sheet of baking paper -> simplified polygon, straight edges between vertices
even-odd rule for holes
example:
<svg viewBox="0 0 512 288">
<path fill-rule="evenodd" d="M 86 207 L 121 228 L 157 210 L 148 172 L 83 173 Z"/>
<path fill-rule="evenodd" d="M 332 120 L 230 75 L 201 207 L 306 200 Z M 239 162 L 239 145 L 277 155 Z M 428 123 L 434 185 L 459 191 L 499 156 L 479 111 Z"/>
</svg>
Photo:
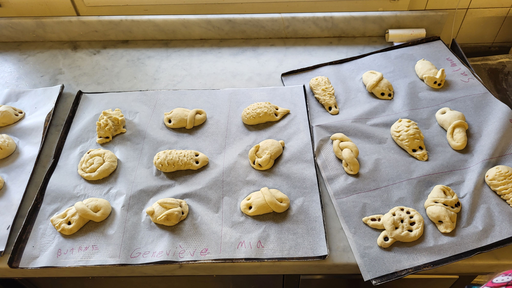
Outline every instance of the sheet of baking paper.
<svg viewBox="0 0 512 288">
<path fill-rule="evenodd" d="M 0 91 L 0 104 L 12 106 L 20 109 L 25 112 L 25 117 L 19 121 L 11 125 L 0 128 L 0 134 L 8 134 L 15 142 L 17 147 L 13 154 L 6 158 L 0 160 L 0 176 L 4 179 L 5 183 L 4 187 L 0 190 L 0 208 L 2 219 L 0 226 L 0 253 L 3 254 L 6 246 L 13 222 L 23 197 L 41 147 L 43 134 L 46 129 L 45 122 L 47 115 L 51 112 L 54 107 L 61 90 L 61 85 L 52 87 L 28 90 L 10 89 Z"/>
<path fill-rule="evenodd" d="M 484 181 L 484 175 L 489 168 L 499 164 L 512 166 L 512 112 L 508 107 L 493 97 L 459 60 L 453 55 L 441 41 L 428 43 L 376 54 L 339 65 L 332 65 L 285 77 L 283 82 L 287 85 L 307 84 L 311 78 L 320 75 L 329 77 L 335 90 L 340 112 L 336 117 L 328 114 L 314 98 L 311 91 L 307 88 L 307 96 L 314 133 L 315 151 L 319 167 L 363 276 L 367 280 L 445 258 L 501 240 L 511 236 L 512 208 L 489 188 Z M 363 217 L 388 212 L 391 208 L 402 205 L 419 211 L 425 220 L 424 234 L 419 240 L 409 243 L 397 242 L 387 249 L 377 247 L 377 239 L 382 231 L 368 227 L 361 221 Z M 460 198 L 462 209 L 458 216 L 456 229 L 448 234 L 441 234 L 425 214 L 424 203 L 433 187 L 439 184 L 450 186 Z M 401 117 L 416 121 L 424 136 L 429 158 L 426 162 L 419 161 L 409 155 L 394 142 L 390 135 L 390 126 Z M 469 143 L 465 149 L 458 151 L 451 149 L 447 142 L 445 130 L 436 123 L 435 113 L 444 106 L 464 113 L 469 125 Z M 342 168 L 341 161 L 334 156 L 330 136 L 340 132 L 346 134 L 359 148 L 360 172 L 355 176 L 348 176 Z M 366 90 L 361 75 L 368 70 L 380 71 L 392 84 L 395 92 L 393 100 L 379 100 Z M 446 83 L 442 89 L 436 90 L 429 87 L 415 74 L 414 64 L 423 57 L 438 67 L 446 69 Z"/>
<path fill-rule="evenodd" d="M 207 261 L 227 259 L 295 259 L 321 257 L 327 254 L 326 241 L 306 109 L 303 86 L 249 89 L 157 91 L 91 94 L 83 95 L 56 169 L 49 183 L 43 202 L 19 267 L 98 265 L 107 264 L 136 264 L 163 261 Z M 111 215 L 104 222 L 87 224 L 74 235 L 66 236 L 59 234 L 50 223 L 49 219 L 79 201 L 91 197 L 107 198 L 113 208 Z M 246 196 L 264 187 L 279 189 L 290 198 L 291 206 L 286 212 L 250 217 L 240 211 L 240 203 Z M 189 149 L 201 152 L 209 157 L 209 164 L 197 171 L 161 172 L 153 166 L 153 158 L 157 152 L 168 149 Z M 93 148 L 103 148 L 111 151 L 118 156 L 118 166 L 111 176 L 99 181 L 86 181 L 77 174 L 77 165 L 84 153 Z M 176 226 L 168 227 L 154 224 L 144 210 L 161 198 L 176 198 L 186 200 L 190 209 L 188 217 Z M 256 126 L 247 126 L 240 120 L 243 109 L 253 103 L 266 101 L 290 109 L 291 113 L 280 121 Z M 248 154 L 251 147 L 266 139 L 285 140 L 284 152 L 269 171 L 256 171 L 249 165 Z M 101 110 L 120 108 L 126 119 L 126 133 L 115 136 L 111 142 L 101 145 L 96 143 L 96 123 Z M 163 122 L 164 113 L 180 107 L 190 109 L 199 108 L 205 110 L 208 117 L 205 123 L 191 129 L 168 129 Z"/>
</svg>

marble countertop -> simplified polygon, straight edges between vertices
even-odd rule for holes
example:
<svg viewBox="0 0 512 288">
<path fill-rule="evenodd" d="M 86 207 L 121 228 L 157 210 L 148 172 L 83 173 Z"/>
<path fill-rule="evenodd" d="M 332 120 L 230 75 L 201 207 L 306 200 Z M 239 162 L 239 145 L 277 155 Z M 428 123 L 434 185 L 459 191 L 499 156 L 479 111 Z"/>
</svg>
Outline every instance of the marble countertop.
<svg viewBox="0 0 512 288">
<path fill-rule="evenodd" d="M 80 90 L 89 92 L 172 89 L 210 89 L 263 87 L 282 86 L 280 76 L 282 72 L 302 67 L 365 53 L 389 46 L 382 37 L 353 38 L 256 39 L 250 40 L 192 40 L 158 41 L 88 42 L 33 42 L 0 44 L 0 70 L 1 88 L 37 88 L 65 84 L 65 89 L 56 109 L 45 145 L 21 206 L 4 256 L 0 258 L 0 277 L 66 277 L 178 275 L 235 275 L 258 274 L 358 274 L 359 270 L 347 240 L 324 185 L 320 185 L 324 205 L 328 244 L 330 252 L 327 260 L 315 261 L 235 263 L 209 263 L 133 266 L 61 268 L 27 269 L 10 269 L 6 264 L 18 231 L 49 165 L 60 132 L 75 95 Z M 512 245 L 425 272 L 423 274 L 483 274 L 497 272 L 512 268 Z"/>
</svg>

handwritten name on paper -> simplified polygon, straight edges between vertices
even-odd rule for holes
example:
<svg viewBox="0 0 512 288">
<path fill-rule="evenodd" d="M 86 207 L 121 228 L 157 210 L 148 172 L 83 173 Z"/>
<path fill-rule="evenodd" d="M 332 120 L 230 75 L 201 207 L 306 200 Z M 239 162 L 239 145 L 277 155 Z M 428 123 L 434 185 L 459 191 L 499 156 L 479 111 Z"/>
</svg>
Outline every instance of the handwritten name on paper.
<svg viewBox="0 0 512 288">
<path fill-rule="evenodd" d="M 57 258 L 73 256 L 74 255 L 81 255 L 95 251 L 100 251 L 99 246 L 97 245 L 86 245 L 82 246 L 79 246 L 70 248 L 62 249 L 58 248 L 56 255 Z"/>
<path fill-rule="evenodd" d="M 134 259 L 139 258 L 151 258 L 155 259 L 175 257 L 177 256 L 180 259 L 191 258 L 199 256 L 204 257 L 210 254 L 209 248 L 203 248 L 200 250 L 196 248 L 187 248 L 180 245 L 175 247 L 168 250 L 161 250 L 143 249 L 140 247 L 134 249 L 130 254 L 130 258 Z"/>
<path fill-rule="evenodd" d="M 448 57 L 446 59 L 450 64 L 451 69 L 452 67 L 452 72 L 461 72 L 456 74 L 459 74 L 463 77 L 458 77 L 460 78 L 459 80 L 465 83 L 469 83 L 472 80 L 476 81 L 476 79 L 472 77 L 469 76 L 472 76 L 464 71 L 460 71 L 463 69 L 461 67 L 457 68 L 458 66 L 457 64 L 452 58 Z M 448 70 L 447 68 L 446 70 Z"/>
<path fill-rule="evenodd" d="M 253 248 L 253 244 L 251 241 L 247 241 L 243 240 L 239 242 L 236 249 L 238 250 L 241 249 L 248 249 L 252 250 Z M 258 240 L 254 246 L 254 249 L 261 249 L 265 248 L 261 241 L 262 240 Z"/>
</svg>

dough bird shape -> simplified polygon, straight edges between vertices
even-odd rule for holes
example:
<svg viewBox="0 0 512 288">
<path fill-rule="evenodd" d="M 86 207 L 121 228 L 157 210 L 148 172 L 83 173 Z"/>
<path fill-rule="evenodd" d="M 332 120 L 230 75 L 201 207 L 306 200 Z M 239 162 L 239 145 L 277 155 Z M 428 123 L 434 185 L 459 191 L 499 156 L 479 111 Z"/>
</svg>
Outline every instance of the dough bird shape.
<svg viewBox="0 0 512 288">
<path fill-rule="evenodd" d="M 87 180 L 99 180 L 104 178 L 110 175 L 117 167 L 117 159 L 116 155 L 112 152 L 104 149 L 99 148 L 97 149 L 91 149 L 83 155 L 78 165 L 78 172 L 80 176 Z"/>
<path fill-rule="evenodd" d="M 512 207 L 512 167 L 507 166 L 503 165 L 499 165 L 494 167 L 493 167 L 486 172 L 485 177 L 485 181 L 490 188 L 496 193 Z"/>
<path fill-rule="evenodd" d="M 457 213 L 459 213 L 461 209 L 461 204 L 458 197 L 450 187 L 443 185 L 436 185 L 429 194 L 424 206 L 428 217 L 437 227 L 441 233 L 449 233 L 456 228 L 457 218 Z"/>
<path fill-rule="evenodd" d="M 0 159 L 4 159 L 13 154 L 17 147 L 17 146 L 15 142 L 9 135 L 5 134 L 0 134 Z"/>
<path fill-rule="evenodd" d="M 285 194 L 280 191 L 276 189 L 269 189 L 268 187 L 264 187 L 258 191 L 256 191 L 250 194 L 242 201 L 240 205 L 241 211 L 245 214 L 249 216 L 255 216 L 274 212 L 279 213 L 285 212 L 289 208 L 290 204 L 289 198 Z"/>
<path fill-rule="evenodd" d="M 394 90 L 392 84 L 385 78 L 384 78 L 382 73 L 375 71 L 371 70 L 364 73 L 362 77 L 362 80 L 366 87 L 367 91 L 373 93 L 377 98 L 385 100 L 389 100 L 393 99 L 394 95 Z"/>
<path fill-rule="evenodd" d="M 447 131 L 447 140 L 451 148 L 455 150 L 461 150 L 465 148 L 468 142 L 467 131 L 469 127 L 466 121 L 464 114 L 458 111 L 453 110 L 447 107 L 445 107 L 438 110 L 435 115 L 437 121 L 440 126 Z"/>
<path fill-rule="evenodd" d="M 271 168 L 274 164 L 275 160 L 282 154 L 285 143 L 283 140 L 278 141 L 273 139 L 268 139 L 263 141 L 251 148 L 248 154 L 249 161 L 251 166 L 255 169 L 260 170 L 267 170 Z"/>
<path fill-rule="evenodd" d="M 309 83 L 310 88 L 316 98 L 328 113 L 332 115 L 337 115 L 339 112 L 339 110 L 335 96 L 335 91 L 328 77 L 322 76 L 318 76 L 311 79 Z"/>
<path fill-rule="evenodd" d="M 417 240 L 422 236 L 424 228 L 424 221 L 422 216 L 414 209 L 402 206 L 398 206 L 393 208 L 387 213 L 383 215 L 381 214 L 369 216 L 362 219 L 364 223 L 373 228 L 380 229 L 384 229 L 377 240 L 378 247 L 387 248 L 397 241 L 404 242 L 411 242 Z"/>
<path fill-rule="evenodd" d="M 10 125 L 15 123 L 22 119 L 25 115 L 24 111 L 20 109 L 7 105 L 0 105 L 0 127 L 2 127 Z"/>
<path fill-rule="evenodd" d="M 355 144 L 347 136 L 342 133 L 335 133 L 330 138 L 333 142 L 333 149 L 334 153 L 338 159 L 342 160 L 342 164 L 344 169 L 346 173 L 353 175 L 359 173 L 360 165 L 357 158 L 359 154 L 359 150 Z"/>
<path fill-rule="evenodd" d="M 67 209 L 63 212 L 52 217 L 50 220 L 55 229 L 62 234 L 66 235 L 70 235 L 75 233 L 91 220 L 95 222 L 100 222 L 106 219 L 110 215 L 112 208 L 110 204 L 107 200 L 99 198 L 89 198 L 82 201 L 76 202 L 75 205 Z"/>
<path fill-rule="evenodd" d="M 391 135 L 394 141 L 403 149 L 412 156 L 417 159 L 421 161 L 428 161 L 428 154 L 424 142 L 424 137 L 416 122 L 409 119 L 398 119 L 392 126 L 390 130 Z"/>
<path fill-rule="evenodd" d="M 165 150 L 157 153 L 154 157 L 153 162 L 155 167 L 159 170 L 163 172 L 174 172 L 180 170 L 197 170 L 203 167 L 208 164 L 209 158 L 204 154 L 200 152 L 193 150 Z"/>
<path fill-rule="evenodd" d="M 124 116 L 119 108 L 117 108 L 113 111 L 110 109 L 102 111 L 96 124 L 97 138 L 97 143 L 102 144 L 109 142 L 117 135 L 126 132 L 125 126 L 126 122 Z"/>
<path fill-rule="evenodd" d="M 438 89 L 443 87 L 445 83 L 446 74 L 445 73 L 445 69 L 443 68 L 439 70 L 430 62 L 424 59 L 420 59 L 415 66 L 415 71 L 418 77 L 423 80 L 425 84 L 432 88 Z"/>
<path fill-rule="evenodd" d="M 282 108 L 269 102 L 258 102 L 250 105 L 243 110 L 242 115 L 242 121 L 247 125 L 255 125 L 264 123 L 269 122 L 275 122 L 281 119 L 291 111 L 285 108 Z"/>
<path fill-rule="evenodd" d="M 186 218 L 189 212 L 189 208 L 186 201 L 179 199 L 169 198 L 165 198 L 157 201 L 151 206 L 146 209 L 146 212 L 154 223 L 167 226 L 173 226 L 177 224 Z"/>
<path fill-rule="evenodd" d="M 204 123 L 207 119 L 207 115 L 205 111 L 201 109 L 194 109 L 190 110 L 185 108 L 176 108 L 164 114 L 164 124 L 169 128 L 183 128 L 190 129 L 194 127 L 194 126 L 198 126 Z"/>
</svg>

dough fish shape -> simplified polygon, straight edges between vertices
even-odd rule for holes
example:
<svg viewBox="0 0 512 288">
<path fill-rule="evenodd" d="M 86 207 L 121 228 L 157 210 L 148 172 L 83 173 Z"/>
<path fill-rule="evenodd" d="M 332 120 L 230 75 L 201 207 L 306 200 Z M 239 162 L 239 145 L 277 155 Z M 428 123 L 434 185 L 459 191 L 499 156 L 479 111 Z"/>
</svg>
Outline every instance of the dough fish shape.
<svg viewBox="0 0 512 288">
<path fill-rule="evenodd" d="M 429 87 L 437 89 L 444 87 L 446 75 L 445 73 L 445 69 L 443 68 L 439 70 L 430 62 L 424 59 L 421 59 L 416 63 L 415 68 L 416 73 L 418 77 L 426 83 Z"/>
<path fill-rule="evenodd" d="M 268 122 L 273 122 L 278 121 L 291 111 L 285 108 L 282 108 L 269 102 L 258 102 L 250 105 L 243 110 L 242 115 L 242 120 L 244 124 L 251 125 L 255 125 Z"/>
<path fill-rule="evenodd" d="M 449 233 L 454 230 L 456 226 L 457 216 L 461 209 L 461 204 L 458 197 L 450 187 L 443 185 L 436 185 L 429 194 L 424 206 L 428 217 L 437 227 L 441 233 Z"/>
<path fill-rule="evenodd" d="M 495 192 L 512 207 L 512 167 L 507 166 L 503 165 L 499 165 L 494 167 L 493 167 L 487 171 L 485 177 L 485 181 L 490 188 Z"/>
<path fill-rule="evenodd" d="M 170 198 L 165 198 L 157 201 L 151 206 L 146 209 L 146 212 L 154 223 L 163 225 L 168 226 L 173 226 L 177 224 L 186 218 L 189 212 L 189 208 L 185 200 Z"/>
<path fill-rule="evenodd" d="M 106 219 L 110 214 L 112 209 L 110 204 L 107 200 L 99 198 L 89 198 L 82 201 L 76 202 L 75 205 L 67 209 L 63 212 L 52 217 L 50 220 L 55 229 L 62 234 L 67 235 L 73 234 L 83 227 L 88 222 L 91 220 L 95 222 L 100 222 Z"/>
<path fill-rule="evenodd" d="M 116 108 L 113 112 L 112 109 L 105 110 L 101 113 L 98 120 L 96 129 L 97 133 L 97 143 L 101 144 L 109 142 L 117 135 L 126 132 L 126 129 L 124 127 L 126 123 L 124 116 L 119 108 Z"/>
<path fill-rule="evenodd" d="M 261 142 L 250 149 L 248 156 L 251 165 L 254 169 L 261 170 L 265 170 L 269 169 L 273 166 L 276 159 L 282 154 L 285 144 L 283 140 L 278 141 L 272 139 L 268 139 Z"/>
<path fill-rule="evenodd" d="M 466 121 L 464 114 L 458 111 L 452 110 L 447 107 L 445 107 L 438 110 L 435 115 L 437 121 L 440 126 L 447 131 L 447 140 L 452 149 L 457 150 L 461 150 L 465 148 L 467 144 L 468 140 L 467 135 L 467 131 L 469 127 Z"/>
<path fill-rule="evenodd" d="M 367 91 L 373 93 L 377 98 L 385 100 L 389 100 L 393 99 L 394 95 L 394 90 L 392 84 L 385 78 L 384 78 L 382 73 L 375 71 L 371 70 L 364 73 L 362 77 L 362 81 L 366 86 Z"/>
<path fill-rule="evenodd" d="M 417 159 L 423 161 L 428 161 L 428 156 L 427 151 L 423 140 L 424 137 L 416 122 L 409 119 L 398 119 L 392 126 L 390 130 L 393 140 L 403 149 L 412 156 Z"/>
<path fill-rule="evenodd" d="M 332 115 L 337 115 L 339 112 L 335 96 L 335 92 L 333 87 L 328 77 L 322 76 L 318 76 L 311 79 L 309 83 L 310 88 L 313 93 L 315 97 L 326 110 L 326 111 Z"/>
<path fill-rule="evenodd" d="M 154 157 L 153 162 L 157 169 L 163 172 L 172 172 L 180 170 L 196 170 L 201 168 L 208 164 L 209 160 L 207 156 L 200 152 L 192 150 L 166 150 L 158 152 Z"/>
<path fill-rule="evenodd" d="M 169 128 L 183 128 L 190 129 L 196 126 L 203 124 L 207 119 L 207 115 L 205 111 L 201 109 L 194 109 L 190 110 L 185 108 L 176 108 L 164 114 L 164 124 Z"/>
<path fill-rule="evenodd" d="M 110 175 L 117 167 L 117 159 L 116 155 L 112 152 L 104 149 L 99 148 L 97 149 L 91 149 L 83 155 L 78 165 L 78 172 L 80 176 L 87 180 L 97 180 L 102 179 Z"/>
<path fill-rule="evenodd" d="M 289 198 L 285 194 L 280 191 L 276 189 L 270 189 L 265 187 L 250 194 L 242 201 L 240 205 L 241 211 L 245 214 L 251 216 L 255 216 L 275 212 L 280 213 L 284 212 L 289 208 L 290 204 Z"/>
<path fill-rule="evenodd" d="M 7 105 L 0 105 L 0 127 L 2 127 L 10 125 L 15 123 L 22 119 L 25 115 L 24 111 L 20 109 Z"/>
<path fill-rule="evenodd" d="M 354 175 L 358 173 L 360 166 L 357 158 L 359 154 L 359 151 L 357 147 L 347 136 L 342 133 L 335 133 L 330 138 L 333 142 L 333 150 L 335 154 L 338 159 L 342 160 L 342 164 L 344 169 L 346 173 Z"/>
</svg>

